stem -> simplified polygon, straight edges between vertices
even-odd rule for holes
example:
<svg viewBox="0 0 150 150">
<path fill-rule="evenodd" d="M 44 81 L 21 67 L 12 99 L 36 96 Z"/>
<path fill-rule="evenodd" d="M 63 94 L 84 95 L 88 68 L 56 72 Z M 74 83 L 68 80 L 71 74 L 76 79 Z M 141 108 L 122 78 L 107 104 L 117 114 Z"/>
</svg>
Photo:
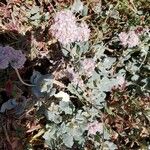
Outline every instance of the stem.
<svg viewBox="0 0 150 150">
<path fill-rule="evenodd" d="M 143 61 L 142 61 L 140 66 L 139 66 L 138 70 L 140 70 L 140 69 L 146 60 L 148 54 L 149 53 L 145 54 Z"/>
<path fill-rule="evenodd" d="M 31 86 L 29 87 L 33 86 L 37 86 L 36 85 L 25 83 L 21 77 L 19 73 L 18 69 L 14 68 L 19 79 L 21 83 L 27 86 Z M 66 86 L 62 83 L 54 79 L 53 78 L 53 83 L 60 86 L 61 87 L 66 88 Z"/>
<path fill-rule="evenodd" d="M 14 70 L 15 70 L 18 77 L 21 83 L 27 86 L 34 86 L 36 85 L 25 83 L 21 77 L 19 72 L 18 69 L 14 68 Z"/>
<path fill-rule="evenodd" d="M 66 86 L 62 83 L 54 79 L 53 78 L 53 83 L 63 88 L 66 88 Z"/>
</svg>

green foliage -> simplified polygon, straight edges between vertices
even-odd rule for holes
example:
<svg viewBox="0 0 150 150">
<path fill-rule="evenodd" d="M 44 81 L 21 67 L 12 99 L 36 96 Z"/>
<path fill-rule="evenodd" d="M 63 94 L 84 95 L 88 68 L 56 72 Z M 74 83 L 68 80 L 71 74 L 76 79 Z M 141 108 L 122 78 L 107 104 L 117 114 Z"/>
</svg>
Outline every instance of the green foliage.
<svg viewBox="0 0 150 150">
<path fill-rule="evenodd" d="M 33 72 L 30 78 L 30 81 L 34 86 L 28 89 L 31 94 L 35 96 L 32 100 L 37 102 L 35 109 L 37 112 L 37 118 L 34 116 L 33 118 L 39 121 L 44 118 L 44 122 L 40 127 L 46 132 L 36 138 L 35 134 L 40 130 L 33 131 L 30 135 L 34 135 L 35 140 L 40 141 L 51 149 L 66 149 L 108 149 L 112 150 L 121 149 L 148 149 L 147 137 L 149 136 L 150 112 L 149 108 L 150 86 L 150 55 L 149 8 L 149 4 L 143 0 L 133 1 L 122 0 L 114 1 L 104 0 L 106 1 L 96 1 L 76 0 L 72 1 L 58 0 L 34 1 L 24 0 L 26 1 L 8 2 L 0 7 L 0 34 L 2 41 L 1 45 L 10 45 L 18 49 L 22 49 L 27 55 L 27 63 L 20 73 L 27 82 L 29 80 L 28 67 L 30 73 L 30 67 Z M 51 26 L 54 21 L 55 13 L 65 9 L 71 10 L 76 18 L 77 24 L 85 21 L 88 25 L 91 31 L 89 40 L 85 42 L 75 42 L 64 46 L 52 37 Z M 122 32 L 127 33 L 134 30 L 139 39 L 139 44 L 131 48 L 122 44 L 119 35 Z M 92 134 L 88 134 L 90 129 L 88 125 L 96 121 L 103 124 L 103 131 Z M 0 76 L 6 76 L 5 80 L 14 79 L 14 84 L 18 83 L 17 79 L 12 76 L 13 72 L 9 67 L 8 69 L 0 72 Z M 91 63 L 82 65 L 85 59 L 93 61 L 94 65 Z M 8 101 L 1 106 L 6 104 L 6 108 L 9 108 L 8 104 L 13 101 Z M 0 139 L 0 146 L 3 145 Z M 36 67 L 38 71 L 33 71 Z M 18 113 L 21 108 L 17 108 Z M 90 130 L 95 130 L 93 126 Z M 70 72 L 69 68 L 73 69 Z M 87 74 L 93 72 L 89 75 Z"/>
<path fill-rule="evenodd" d="M 34 71 L 32 76 L 31 77 L 30 82 L 31 80 L 31 82 L 34 86 L 32 88 L 33 94 L 38 97 L 47 96 L 45 95 L 49 96 L 49 97 L 54 95 L 56 90 L 55 89 L 54 87 L 53 89 L 53 80 L 52 76 L 48 75 L 50 74 L 44 75 L 43 75 L 39 72 L 38 71 Z"/>
</svg>

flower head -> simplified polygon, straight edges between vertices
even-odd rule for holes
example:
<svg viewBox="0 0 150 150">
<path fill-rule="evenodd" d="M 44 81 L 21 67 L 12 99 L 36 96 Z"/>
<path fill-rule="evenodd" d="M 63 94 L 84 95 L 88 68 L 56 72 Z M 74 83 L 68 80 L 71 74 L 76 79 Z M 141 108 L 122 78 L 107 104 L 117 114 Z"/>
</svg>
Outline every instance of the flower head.
<svg viewBox="0 0 150 150">
<path fill-rule="evenodd" d="M 74 42 L 79 41 L 83 42 L 88 40 L 90 31 L 88 28 L 87 24 L 85 22 L 80 24 L 77 24 L 76 19 L 72 12 L 69 10 L 63 10 L 61 11 L 56 13 L 55 17 L 54 18 L 54 23 L 51 27 L 50 29 L 52 34 L 58 41 L 64 45 L 66 45 Z"/>
<path fill-rule="evenodd" d="M 51 26 L 51 32 L 54 37 L 61 43 L 64 45 L 71 43 L 76 41 L 77 32 L 76 19 L 74 15 L 73 15 L 71 11 L 67 10 L 62 10 L 64 11 L 57 12 L 55 17 L 54 20 L 55 23 Z"/>
<path fill-rule="evenodd" d="M 9 61 L 8 54 L 7 50 L 4 49 L 4 47 L 0 46 L 0 69 L 4 69 L 8 67 L 9 62 L 8 59 Z"/>
<path fill-rule="evenodd" d="M 128 34 L 124 32 L 121 32 L 119 35 L 119 39 L 124 47 L 125 46 L 129 43 L 127 41 L 128 39 Z"/>
<path fill-rule="evenodd" d="M 81 22 L 83 23 L 79 24 L 78 31 L 77 41 L 79 41 L 83 42 L 88 41 L 88 40 L 90 36 L 90 30 L 88 26 L 85 22 Z"/>
<path fill-rule="evenodd" d="M 10 65 L 14 68 L 19 68 L 23 67 L 23 63 L 24 64 L 26 60 L 25 56 L 22 52 L 21 50 L 16 50 L 11 47 L 7 46 L 5 47 L 0 47 L 0 69 L 4 69 L 8 67 L 8 66 L 10 62 Z"/>
<path fill-rule="evenodd" d="M 136 31 L 130 31 L 128 34 L 129 38 L 128 36 L 128 47 L 131 48 L 137 46 L 139 43 L 139 39 L 138 35 L 134 32 Z"/>
<path fill-rule="evenodd" d="M 98 122 L 99 121 L 94 121 L 93 123 L 89 123 L 87 127 L 88 133 L 88 135 L 96 135 L 96 132 L 102 133 L 103 131 L 103 124 Z"/>
<path fill-rule="evenodd" d="M 83 87 L 84 84 L 83 81 L 78 73 L 75 72 L 72 67 L 68 67 L 66 73 L 66 74 L 69 79 L 74 85 L 78 85 L 79 87 Z"/>
<path fill-rule="evenodd" d="M 18 68 L 16 69 L 21 68 L 22 68 L 26 60 L 26 58 L 24 54 L 23 54 L 21 50 L 16 50 L 12 51 L 10 59 L 10 63 L 13 68 Z"/>
<path fill-rule="evenodd" d="M 137 34 L 136 35 L 135 31 L 129 31 L 128 33 L 122 32 L 119 34 L 119 38 L 123 46 L 128 46 L 130 48 L 137 46 L 139 43 L 139 38 Z"/>
<path fill-rule="evenodd" d="M 85 73 L 88 77 L 92 76 L 92 74 L 95 68 L 95 63 L 93 59 L 87 58 L 88 59 L 84 59 L 81 63 L 83 69 Z"/>
</svg>

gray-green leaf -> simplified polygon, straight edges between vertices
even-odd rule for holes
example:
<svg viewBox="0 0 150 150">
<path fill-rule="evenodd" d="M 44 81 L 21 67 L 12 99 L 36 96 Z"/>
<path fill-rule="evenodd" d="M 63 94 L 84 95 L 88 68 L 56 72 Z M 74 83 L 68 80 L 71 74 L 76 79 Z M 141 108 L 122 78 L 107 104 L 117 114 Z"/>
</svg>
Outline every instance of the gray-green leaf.
<svg viewBox="0 0 150 150">
<path fill-rule="evenodd" d="M 74 143 L 73 138 L 70 134 L 65 134 L 61 137 L 63 138 L 63 142 L 67 147 L 71 148 L 72 147 Z"/>
</svg>

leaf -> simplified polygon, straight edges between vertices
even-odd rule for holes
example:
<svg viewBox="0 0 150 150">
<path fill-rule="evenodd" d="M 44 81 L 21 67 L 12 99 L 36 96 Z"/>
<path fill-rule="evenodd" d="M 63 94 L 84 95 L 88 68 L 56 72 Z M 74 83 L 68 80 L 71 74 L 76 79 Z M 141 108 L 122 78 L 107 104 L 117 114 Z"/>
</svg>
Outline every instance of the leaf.
<svg viewBox="0 0 150 150">
<path fill-rule="evenodd" d="M 29 13 L 32 15 L 38 13 L 40 10 L 38 6 L 33 6 Z"/>
<path fill-rule="evenodd" d="M 139 77 L 139 75 L 135 74 L 131 77 L 132 82 L 133 81 L 137 81 Z"/>
<path fill-rule="evenodd" d="M 46 12 L 44 18 L 45 16 L 45 20 L 49 20 L 50 18 L 50 13 L 48 12 Z"/>
<path fill-rule="evenodd" d="M 14 110 L 14 112 L 17 116 L 18 115 L 22 114 L 24 110 L 26 105 L 26 101 L 25 97 L 22 97 L 22 101 L 20 102 L 16 102 L 16 100 L 15 99 L 11 99 L 6 102 L 2 104 L 0 111 L 2 113 L 6 112 L 4 111 Z"/>
<path fill-rule="evenodd" d="M 50 97 L 52 94 L 55 94 L 55 90 L 53 88 L 53 77 L 49 74 L 43 75 L 39 72 L 37 71 L 33 71 L 33 73 L 30 79 L 31 83 L 35 85 L 36 86 L 32 87 L 32 91 L 35 96 L 36 94 L 36 97 L 41 97 L 45 96 L 45 93 L 49 94 Z"/>
<path fill-rule="evenodd" d="M 46 111 L 45 114 L 47 118 L 49 121 L 53 121 L 54 123 L 58 124 L 62 121 L 62 117 L 58 114 L 57 114 L 54 112 L 50 111 Z"/>
<path fill-rule="evenodd" d="M 105 141 L 105 145 L 106 143 L 109 149 L 110 150 L 117 150 L 118 149 L 116 145 L 112 142 L 108 141 Z"/>
<path fill-rule="evenodd" d="M 100 91 L 104 91 L 107 92 L 111 90 L 111 88 L 115 85 L 113 85 L 111 80 L 109 78 L 105 77 L 101 80 L 101 81 L 99 86 L 98 86 L 100 90 Z"/>
<path fill-rule="evenodd" d="M 35 26 L 38 27 L 40 24 L 40 20 L 33 20 L 35 21 L 31 21 L 30 23 Z"/>
<path fill-rule="evenodd" d="M 60 109 L 66 113 L 64 114 L 72 114 L 72 109 L 70 107 L 68 102 L 60 101 L 59 104 Z"/>
<path fill-rule="evenodd" d="M 103 64 L 104 68 L 110 69 L 113 64 L 116 60 L 116 58 L 110 57 L 106 57 L 104 60 Z"/>
<path fill-rule="evenodd" d="M 100 57 L 104 55 L 105 48 L 106 50 L 105 46 L 102 46 L 104 45 L 97 43 L 99 44 L 95 44 L 95 45 L 91 47 L 94 49 L 95 53 L 94 59 L 96 60 L 102 58 Z"/>
<path fill-rule="evenodd" d="M 45 95 L 45 94 L 41 92 L 39 88 L 36 86 L 35 87 L 31 87 L 33 88 L 31 89 L 33 94 L 38 98 L 40 97 L 44 97 Z"/>
<path fill-rule="evenodd" d="M 62 124 L 61 124 L 59 129 L 58 130 L 59 133 L 61 134 L 65 134 L 67 131 L 66 125 L 63 121 Z"/>
<path fill-rule="evenodd" d="M 55 87 L 54 89 L 53 87 L 49 93 L 48 91 L 48 96 L 51 97 L 55 95 L 56 91 Z"/>
<path fill-rule="evenodd" d="M 67 147 L 72 148 L 73 144 L 74 144 L 73 137 L 69 134 L 64 134 L 62 135 L 63 141 L 63 142 Z"/>
<path fill-rule="evenodd" d="M 43 136 L 44 140 L 45 140 L 45 144 L 51 147 L 53 145 L 53 141 L 57 140 L 56 139 L 56 137 L 57 129 L 58 129 L 56 125 L 52 125 L 54 126 L 50 126 L 50 130 L 49 128 L 48 131 L 45 132 Z"/>
<path fill-rule="evenodd" d="M 89 48 L 89 42 L 84 42 L 82 43 L 77 43 L 76 45 L 78 46 L 80 53 L 84 53 L 88 52 Z"/>
<path fill-rule="evenodd" d="M 30 82 L 35 85 L 37 84 L 38 80 L 41 76 L 41 73 L 37 71 L 33 70 L 33 73 L 31 77 L 30 78 Z"/>
<path fill-rule="evenodd" d="M 88 111 L 91 117 L 90 117 L 89 121 L 91 121 L 92 122 L 94 118 L 99 116 L 99 113 L 97 109 L 93 107 L 88 110 Z"/>
<path fill-rule="evenodd" d="M 92 97 L 93 101 L 94 106 L 95 105 L 98 105 L 102 107 L 103 107 L 103 103 L 105 102 L 106 94 L 103 92 L 98 90 L 94 90 L 93 93 Z"/>
<path fill-rule="evenodd" d="M 109 140 L 110 138 L 110 134 L 109 134 L 107 129 L 105 127 L 103 131 L 103 136 L 105 140 Z"/>
<path fill-rule="evenodd" d="M 76 95 L 77 96 L 81 99 L 82 99 L 82 97 L 78 92 L 76 88 L 71 84 L 69 84 L 67 88 L 68 88 L 68 89 L 71 93 Z"/>
<path fill-rule="evenodd" d="M 82 2 L 79 0 L 75 0 L 71 8 L 72 12 L 79 12 L 83 10 L 83 2 Z"/>
<path fill-rule="evenodd" d="M 38 13 L 34 15 L 29 18 L 33 21 L 36 20 L 39 20 L 41 17 L 40 13 Z"/>
<path fill-rule="evenodd" d="M 62 51 L 64 56 L 67 57 L 69 53 L 69 51 L 64 48 L 62 48 L 61 51 Z"/>
<path fill-rule="evenodd" d="M 69 44 L 65 45 L 63 45 L 62 49 L 64 49 L 69 52 L 72 50 L 71 45 Z"/>
<path fill-rule="evenodd" d="M 54 137 L 56 130 L 53 126 L 52 128 L 45 132 L 43 136 L 44 139 L 48 141 L 50 141 L 51 138 L 53 138 L 54 140 L 55 136 Z"/>
<path fill-rule="evenodd" d="M 88 7 L 89 6 L 85 5 L 82 11 L 82 15 L 85 16 L 89 15 L 88 14 Z"/>
<path fill-rule="evenodd" d="M 67 102 L 71 101 L 70 100 L 70 96 L 65 92 L 61 91 L 53 96 L 57 97 L 55 98 L 62 98 L 62 101 Z"/>
<path fill-rule="evenodd" d="M 110 12 L 110 17 L 116 19 L 120 19 L 119 12 L 117 10 L 113 10 L 111 11 Z"/>
<path fill-rule="evenodd" d="M 17 105 L 17 103 L 15 99 L 11 99 L 7 101 L 8 102 L 3 103 L 1 107 L 0 112 L 4 113 L 6 110 L 10 110 L 15 108 Z"/>
<path fill-rule="evenodd" d="M 82 114 L 82 110 L 79 110 L 76 116 L 75 115 L 75 119 L 79 122 L 77 123 L 83 123 L 85 120 L 85 118 Z"/>
<path fill-rule="evenodd" d="M 67 132 L 71 134 L 76 141 L 81 141 L 83 137 L 82 136 L 83 132 L 85 131 L 86 127 L 82 128 L 81 129 L 78 125 L 78 127 L 74 128 L 76 127 L 72 128 L 69 128 L 71 129 Z"/>
</svg>

